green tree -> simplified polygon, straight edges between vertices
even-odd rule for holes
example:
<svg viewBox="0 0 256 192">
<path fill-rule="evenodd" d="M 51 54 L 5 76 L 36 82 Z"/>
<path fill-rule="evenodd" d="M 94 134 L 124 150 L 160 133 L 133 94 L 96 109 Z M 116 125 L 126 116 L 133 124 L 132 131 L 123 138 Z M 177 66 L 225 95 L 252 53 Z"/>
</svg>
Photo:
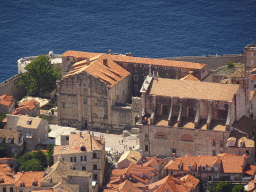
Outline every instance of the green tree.
<svg viewBox="0 0 256 192">
<path fill-rule="evenodd" d="M 38 151 L 32 153 L 33 159 L 35 159 L 39 160 L 39 161 L 43 167 L 47 167 L 47 158 L 45 154 L 39 149 Z"/>
<path fill-rule="evenodd" d="M 32 159 L 33 159 L 33 157 L 31 153 L 25 153 L 27 154 L 22 154 L 24 155 L 20 156 L 18 160 L 19 166 L 21 166 L 26 162 Z"/>
<path fill-rule="evenodd" d="M 46 150 L 48 150 L 47 161 L 48 165 L 51 166 L 53 165 L 53 157 L 54 145 L 52 144 L 48 144 Z"/>
<path fill-rule="evenodd" d="M 0 158 L 8 157 L 7 156 L 7 152 L 5 147 L 4 146 L 0 146 Z"/>
<path fill-rule="evenodd" d="M 234 63 L 230 61 L 230 62 L 227 63 L 227 68 L 229 69 L 233 69 L 235 67 Z"/>
<path fill-rule="evenodd" d="M 0 113 L 0 129 L 3 129 L 5 125 L 6 124 L 1 121 L 5 118 L 6 118 L 6 113 Z"/>
<path fill-rule="evenodd" d="M 236 185 L 232 188 L 232 192 L 244 192 L 247 190 L 244 190 L 244 186 L 242 185 Z"/>
<path fill-rule="evenodd" d="M 20 73 L 20 79 L 17 83 L 17 87 L 24 86 L 27 91 L 28 95 L 39 96 L 40 93 L 44 93 L 48 92 L 56 87 L 56 80 L 60 79 L 61 77 L 61 71 L 59 67 L 55 68 L 52 65 L 49 58 L 44 55 L 41 55 L 38 57 L 24 68 L 28 71 L 24 73 Z"/>
<path fill-rule="evenodd" d="M 19 167 L 19 171 L 42 171 L 44 170 L 43 166 L 38 159 L 32 159 L 30 160 L 29 160 L 25 162 Z"/>
<path fill-rule="evenodd" d="M 226 181 L 222 181 L 216 185 L 215 191 L 218 192 L 231 192 L 231 187 Z"/>
</svg>

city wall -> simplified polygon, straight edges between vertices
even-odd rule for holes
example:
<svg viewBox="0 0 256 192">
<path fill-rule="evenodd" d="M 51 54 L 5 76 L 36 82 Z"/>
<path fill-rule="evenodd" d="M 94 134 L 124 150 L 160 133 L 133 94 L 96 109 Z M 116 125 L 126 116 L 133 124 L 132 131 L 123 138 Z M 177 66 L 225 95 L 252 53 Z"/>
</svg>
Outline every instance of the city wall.
<svg viewBox="0 0 256 192">
<path fill-rule="evenodd" d="M 220 56 L 222 55 L 215 54 L 217 55 L 199 56 L 192 56 L 178 57 L 174 57 L 164 58 L 164 59 L 180 61 L 184 61 L 198 63 L 203 63 L 208 65 L 211 70 L 216 70 L 217 68 L 225 65 L 230 61 L 234 63 L 239 63 L 237 62 L 245 63 L 245 61 L 244 54 L 240 54 L 224 55 Z"/>
<path fill-rule="evenodd" d="M 6 80 L 0 84 L 0 95 L 8 94 L 9 95 L 13 96 L 15 100 L 19 100 L 26 95 L 26 90 L 21 88 L 17 88 L 16 85 L 16 81 L 17 83 L 20 77 L 20 75 L 18 74 Z"/>
</svg>

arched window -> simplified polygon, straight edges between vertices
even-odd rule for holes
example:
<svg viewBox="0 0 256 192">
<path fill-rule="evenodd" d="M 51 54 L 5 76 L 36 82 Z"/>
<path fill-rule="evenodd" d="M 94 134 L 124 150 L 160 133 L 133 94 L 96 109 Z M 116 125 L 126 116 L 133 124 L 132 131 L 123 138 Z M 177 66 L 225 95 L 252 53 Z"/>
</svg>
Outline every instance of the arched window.
<svg viewBox="0 0 256 192">
<path fill-rule="evenodd" d="M 184 141 L 193 142 L 193 140 L 192 136 L 188 134 L 185 134 L 181 136 L 181 141 Z"/>
<path fill-rule="evenodd" d="M 167 135 L 165 133 L 161 132 L 157 132 L 154 136 L 155 139 L 167 139 Z"/>
</svg>

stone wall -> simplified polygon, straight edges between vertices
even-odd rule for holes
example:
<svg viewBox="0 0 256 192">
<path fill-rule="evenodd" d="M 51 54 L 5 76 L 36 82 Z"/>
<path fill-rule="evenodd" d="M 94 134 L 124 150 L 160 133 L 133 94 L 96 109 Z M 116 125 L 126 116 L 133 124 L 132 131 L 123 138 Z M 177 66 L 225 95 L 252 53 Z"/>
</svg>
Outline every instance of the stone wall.
<svg viewBox="0 0 256 192">
<path fill-rule="evenodd" d="M 9 94 L 7 95 L 13 96 L 15 100 L 19 100 L 26 95 L 26 90 L 22 88 L 18 88 L 16 87 L 16 83 L 17 83 L 20 77 L 20 75 L 18 74 L 6 80 L 0 84 L 0 95 Z"/>
<path fill-rule="evenodd" d="M 211 70 L 216 70 L 217 68 L 225 65 L 230 61 L 234 63 L 239 63 L 237 62 L 245 63 L 245 58 L 243 54 L 235 54 L 233 55 L 224 55 L 222 56 L 218 55 L 204 56 L 200 56 L 176 57 L 164 58 L 166 59 L 180 61 L 192 62 L 197 63 L 203 63 L 208 65 Z"/>
</svg>

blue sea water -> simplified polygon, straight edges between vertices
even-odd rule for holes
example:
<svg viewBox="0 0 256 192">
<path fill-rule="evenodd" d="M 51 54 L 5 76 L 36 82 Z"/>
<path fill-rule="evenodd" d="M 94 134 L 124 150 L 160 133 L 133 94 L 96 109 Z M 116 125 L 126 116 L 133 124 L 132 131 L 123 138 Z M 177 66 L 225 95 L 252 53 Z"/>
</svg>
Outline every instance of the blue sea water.
<svg viewBox="0 0 256 192">
<path fill-rule="evenodd" d="M 0 82 L 18 73 L 17 72 L 17 60 L 22 57 L 37 55 L 42 54 L 46 54 L 51 50 L 58 55 L 68 50 L 73 50 L 95 52 L 103 52 L 107 53 L 109 49 L 116 53 L 123 53 L 132 52 L 132 56 L 150 57 L 155 58 L 179 56 L 193 56 L 209 54 L 235 54 L 242 53 L 245 46 L 256 40 L 255 27 L 256 29 L 256 0 L 252 1 L 216 0 L 212 1 L 200 0 L 151 0 L 139 1 L 129 0 L 125 1 L 115 0 L 73 0 L 71 1 L 59 0 L 50 1 L 46 0 L 0 0 Z"/>
</svg>

